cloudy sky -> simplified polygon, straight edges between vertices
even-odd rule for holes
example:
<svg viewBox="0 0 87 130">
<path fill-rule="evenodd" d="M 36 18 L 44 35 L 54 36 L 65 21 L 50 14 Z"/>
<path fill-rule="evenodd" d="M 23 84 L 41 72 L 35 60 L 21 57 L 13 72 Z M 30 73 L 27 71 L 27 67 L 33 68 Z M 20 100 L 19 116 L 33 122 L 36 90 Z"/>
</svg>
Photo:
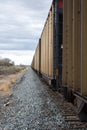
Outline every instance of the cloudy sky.
<svg viewBox="0 0 87 130">
<path fill-rule="evenodd" d="M 26 0 L 0 0 L 0 56 L 3 57 L 10 57 L 14 55 L 14 57 L 19 55 L 20 58 L 20 55 L 21 54 L 25 56 L 24 50 L 26 52 L 26 56 L 27 55 L 30 54 L 29 58 L 29 65 L 32 58 L 33 54 L 38 42 L 38 40 L 41 34 L 46 18 L 50 7 L 52 2 L 52 0 L 42 0 L 44 1 L 38 0 L 30 0 L 32 1 Z M 13 58 L 16 63 L 17 65 L 17 61 Z M 20 59 L 21 63 L 25 61 L 21 61 L 21 59 Z M 24 57 L 26 58 L 28 56 Z M 18 52 L 20 51 L 20 53 Z M 17 59 L 17 57 L 15 58 Z M 27 62 L 26 64 L 28 64 Z"/>
</svg>

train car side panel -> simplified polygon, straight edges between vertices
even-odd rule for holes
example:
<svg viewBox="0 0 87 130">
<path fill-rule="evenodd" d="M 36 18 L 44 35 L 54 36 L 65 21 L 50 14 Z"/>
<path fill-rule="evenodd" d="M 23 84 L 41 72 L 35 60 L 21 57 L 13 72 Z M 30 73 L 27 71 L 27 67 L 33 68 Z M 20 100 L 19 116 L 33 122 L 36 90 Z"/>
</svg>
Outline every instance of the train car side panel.
<svg viewBox="0 0 87 130">
<path fill-rule="evenodd" d="M 82 76 L 81 79 L 82 77 L 81 82 L 81 93 L 83 96 L 87 96 L 87 0 L 80 1 L 82 2 L 81 5 L 82 9 L 81 16 L 82 21 L 81 25 L 82 24 L 81 29 L 82 33 L 81 31 L 81 72 Z"/>
</svg>

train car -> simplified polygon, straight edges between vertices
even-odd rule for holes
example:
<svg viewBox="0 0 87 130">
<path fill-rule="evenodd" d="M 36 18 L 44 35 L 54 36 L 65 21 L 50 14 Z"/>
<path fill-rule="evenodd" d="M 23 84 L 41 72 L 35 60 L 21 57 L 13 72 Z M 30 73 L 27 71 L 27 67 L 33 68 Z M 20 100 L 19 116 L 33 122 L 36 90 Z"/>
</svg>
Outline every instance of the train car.
<svg viewBox="0 0 87 130">
<path fill-rule="evenodd" d="M 53 0 L 52 4 L 41 35 L 39 44 L 38 45 L 33 59 L 32 66 L 36 71 L 40 73 L 45 80 L 57 90 L 62 93 L 63 91 L 64 97 L 64 98 L 71 102 L 78 107 L 78 112 L 81 120 L 83 121 L 87 121 L 87 57 L 86 59 L 87 53 L 87 39 L 86 35 L 87 29 L 87 18 L 86 14 L 87 8 L 87 0 Z"/>
<path fill-rule="evenodd" d="M 44 79 L 51 85 L 53 84 L 58 90 L 60 85 L 61 87 L 62 81 L 62 31 L 63 15 L 63 0 L 53 0 L 51 7 L 49 11 L 48 16 L 45 23 L 40 39 L 41 39 L 41 46 L 40 50 L 41 54 L 40 61 L 38 61 L 40 66 L 40 71 L 39 71 Z M 38 57 L 37 53 L 37 49 L 36 48 L 35 56 L 33 60 L 34 64 L 37 64 L 36 58 Z M 37 67 L 33 66 L 32 67 L 37 71 L 38 71 Z"/>
<path fill-rule="evenodd" d="M 64 86 L 65 94 L 64 92 L 65 97 L 71 101 L 76 103 L 78 107 L 78 111 L 81 119 L 83 121 L 87 121 L 87 39 L 86 35 L 87 29 L 87 14 L 86 16 L 87 8 L 87 0 L 64 0 L 63 23 L 63 55 L 62 60 L 63 58 L 62 75 L 62 86 Z"/>
<path fill-rule="evenodd" d="M 58 89 L 61 84 L 62 78 L 62 31 L 63 15 L 63 0 L 54 0 L 50 9 L 45 25 L 41 35 L 41 73 L 44 79 L 51 85 L 53 85 Z"/>
<path fill-rule="evenodd" d="M 48 81 L 46 82 L 49 82 L 53 80 L 53 41 L 54 43 L 53 32 L 54 32 L 53 28 L 54 24 L 53 26 L 54 16 L 54 7 L 52 3 L 52 5 L 48 15 L 46 22 L 44 26 L 44 28 L 41 35 L 41 71 L 42 77 L 46 80 Z"/>
</svg>

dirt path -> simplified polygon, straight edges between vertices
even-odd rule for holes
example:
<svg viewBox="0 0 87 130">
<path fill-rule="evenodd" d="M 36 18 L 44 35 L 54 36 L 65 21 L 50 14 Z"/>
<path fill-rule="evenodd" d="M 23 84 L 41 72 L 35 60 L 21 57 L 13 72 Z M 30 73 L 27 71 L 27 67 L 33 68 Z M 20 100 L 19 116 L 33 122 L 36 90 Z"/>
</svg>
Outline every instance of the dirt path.
<svg viewBox="0 0 87 130">
<path fill-rule="evenodd" d="M 40 81 L 40 80 L 33 70 L 30 67 L 29 70 L 28 70 L 20 77 L 19 78 L 15 84 L 11 89 L 12 93 L 3 97 L 0 98 L 0 130 L 72 130 L 70 127 L 69 123 L 67 123 L 62 115 L 62 114 L 64 110 L 59 108 L 61 107 L 61 106 L 64 102 L 63 98 L 61 98 L 61 96 L 49 89 L 49 88 L 45 83 Z M 68 103 L 67 104 L 68 106 Z M 65 105 L 66 107 L 66 104 Z M 72 111 L 73 113 L 73 110 Z"/>
</svg>

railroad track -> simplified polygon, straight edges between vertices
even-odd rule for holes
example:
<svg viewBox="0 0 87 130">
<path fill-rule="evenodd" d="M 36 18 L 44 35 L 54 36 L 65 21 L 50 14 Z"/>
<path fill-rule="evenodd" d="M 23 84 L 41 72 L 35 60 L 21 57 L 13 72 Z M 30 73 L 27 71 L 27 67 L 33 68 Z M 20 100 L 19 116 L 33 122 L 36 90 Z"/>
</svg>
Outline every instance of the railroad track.
<svg viewBox="0 0 87 130">
<path fill-rule="evenodd" d="M 60 94 L 57 90 L 56 92 L 51 89 L 50 88 L 50 92 L 49 89 L 48 84 L 47 86 L 43 79 L 40 79 L 43 83 L 45 86 L 45 87 L 50 95 L 52 99 L 52 100 L 60 111 L 61 114 L 66 123 L 67 127 L 62 130 L 87 130 L 87 122 L 81 122 L 79 116 L 78 115 L 78 111 L 76 107 L 77 106 L 75 106 L 71 103 L 66 101 L 63 96 L 64 95 Z M 67 128 L 69 129 L 66 129 Z"/>
<path fill-rule="evenodd" d="M 60 104 L 60 109 L 63 117 L 67 125 L 68 127 L 69 125 L 69 130 L 87 130 L 87 122 L 81 122 L 78 115 L 76 108 L 70 103 L 65 101 L 62 101 L 62 104 Z"/>
</svg>

